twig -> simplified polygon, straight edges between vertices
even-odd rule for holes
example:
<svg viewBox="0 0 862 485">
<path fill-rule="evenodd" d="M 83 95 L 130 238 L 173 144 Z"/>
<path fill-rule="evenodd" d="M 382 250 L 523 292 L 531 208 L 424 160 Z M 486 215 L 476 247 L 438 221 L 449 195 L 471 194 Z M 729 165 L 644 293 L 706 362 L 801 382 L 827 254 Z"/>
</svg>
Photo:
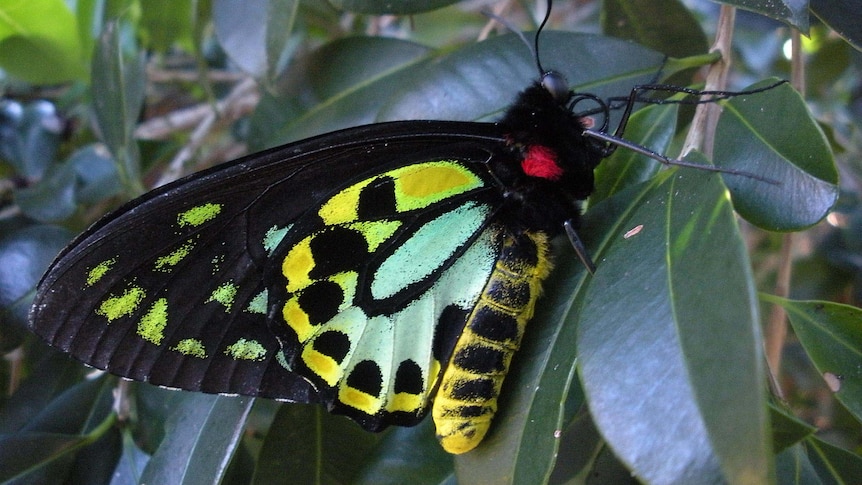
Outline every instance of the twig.
<svg viewBox="0 0 862 485">
<path fill-rule="evenodd" d="M 766 356 L 770 371 L 777 377 L 780 372 L 782 353 L 788 333 L 786 311 L 779 305 L 773 305 L 771 309 L 765 332 L 765 340 Z M 794 237 L 792 233 L 787 233 L 782 239 L 779 263 L 776 280 L 773 293 L 783 298 L 789 296 L 792 274 Z M 801 54 L 801 35 L 798 30 L 794 29 L 791 34 L 792 53 L 791 58 L 792 71 L 791 75 L 793 87 L 804 96 L 804 67 Z M 774 391 L 783 399 L 783 393 L 776 383 Z"/>
<path fill-rule="evenodd" d="M 721 5 L 715 41 L 709 52 L 719 52 L 721 56 L 718 61 L 710 65 L 704 89 L 708 91 L 726 91 L 727 79 L 731 63 L 731 50 L 734 24 L 735 20 L 735 8 L 728 5 Z M 715 129 L 722 107 L 716 103 L 707 103 L 698 105 L 679 158 L 682 158 L 693 150 L 701 150 L 710 160 L 712 157 Z"/>
<path fill-rule="evenodd" d="M 202 117 L 192 133 L 189 140 L 177 154 L 166 169 L 161 175 L 154 186 L 157 187 L 182 177 L 184 164 L 195 154 L 218 121 L 223 124 L 231 122 L 252 111 L 259 100 L 259 95 L 256 82 L 252 78 L 247 78 L 236 86 L 227 97 L 215 104 L 215 110 L 209 104 L 198 108 L 206 108 Z"/>
</svg>

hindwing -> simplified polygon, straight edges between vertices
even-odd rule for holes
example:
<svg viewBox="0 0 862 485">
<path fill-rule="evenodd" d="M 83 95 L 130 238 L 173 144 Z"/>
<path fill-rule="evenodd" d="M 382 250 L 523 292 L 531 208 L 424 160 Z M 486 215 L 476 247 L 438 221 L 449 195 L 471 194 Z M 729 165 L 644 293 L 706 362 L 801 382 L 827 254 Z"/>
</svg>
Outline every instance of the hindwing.
<svg viewBox="0 0 862 485">
<path fill-rule="evenodd" d="M 499 204 L 499 194 L 489 189 L 490 180 L 481 164 L 473 168 L 453 160 L 437 160 L 403 166 L 369 177 L 339 190 L 300 218 L 287 232 L 273 256 L 271 268 L 278 274 L 268 274 L 271 330 L 282 340 L 291 368 L 311 379 L 337 411 L 348 414 L 371 430 L 387 424 L 414 424 L 423 416 L 442 368 L 447 364 L 453 336 L 460 333 L 470 309 L 478 299 L 499 252 L 501 230 L 487 225 Z"/>
</svg>

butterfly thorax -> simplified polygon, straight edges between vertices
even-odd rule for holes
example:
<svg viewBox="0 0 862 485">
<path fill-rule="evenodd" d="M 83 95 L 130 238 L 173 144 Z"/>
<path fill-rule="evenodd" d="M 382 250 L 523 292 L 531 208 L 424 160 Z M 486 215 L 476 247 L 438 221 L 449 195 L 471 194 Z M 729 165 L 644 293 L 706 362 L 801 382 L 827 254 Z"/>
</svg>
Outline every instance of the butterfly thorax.
<svg viewBox="0 0 862 485">
<path fill-rule="evenodd" d="M 582 135 L 586 125 L 567 107 L 570 93 L 558 100 L 538 81 L 519 94 L 517 100 L 507 111 L 499 124 L 505 133 L 512 156 L 491 161 L 491 170 L 505 188 L 504 195 L 507 203 L 506 212 L 512 227 L 545 232 L 551 235 L 559 233 L 564 221 L 579 219 L 579 202 L 595 190 L 593 171 L 602 158 L 601 152 Z"/>
</svg>

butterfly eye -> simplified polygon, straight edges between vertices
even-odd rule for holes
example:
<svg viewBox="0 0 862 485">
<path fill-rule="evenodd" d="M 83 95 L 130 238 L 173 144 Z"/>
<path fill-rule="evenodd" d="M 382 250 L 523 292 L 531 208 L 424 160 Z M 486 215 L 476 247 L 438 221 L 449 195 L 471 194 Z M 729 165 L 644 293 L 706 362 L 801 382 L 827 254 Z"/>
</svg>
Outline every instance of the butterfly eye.
<svg viewBox="0 0 862 485">
<path fill-rule="evenodd" d="M 561 73 L 554 71 L 547 71 L 542 76 L 541 83 L 543 87 L 558 103 L 562 104 L 568 99 L 570 92 L 566 79 Z"/>
</svg>

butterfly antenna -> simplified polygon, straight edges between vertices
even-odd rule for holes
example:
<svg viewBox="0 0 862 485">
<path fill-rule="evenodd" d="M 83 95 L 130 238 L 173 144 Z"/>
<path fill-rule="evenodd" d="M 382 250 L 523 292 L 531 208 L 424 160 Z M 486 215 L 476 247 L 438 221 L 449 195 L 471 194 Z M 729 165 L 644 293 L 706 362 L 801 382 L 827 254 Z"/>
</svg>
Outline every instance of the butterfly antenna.
<svg viewBox="0 0 862 485">
<path fill-rule="evenodd" d="M 533 48 L 534 56 L 540 76 L 544 76 L 546 73 L 545 69 L 542 67 L 539 56 L 539 37 L 545 26 L 549 20 L 552 8 L 552 0 L 547 0 L 547 7 L 545 15 L 536 32 L 534 39 L 534 46 Z"/>
</svg>

